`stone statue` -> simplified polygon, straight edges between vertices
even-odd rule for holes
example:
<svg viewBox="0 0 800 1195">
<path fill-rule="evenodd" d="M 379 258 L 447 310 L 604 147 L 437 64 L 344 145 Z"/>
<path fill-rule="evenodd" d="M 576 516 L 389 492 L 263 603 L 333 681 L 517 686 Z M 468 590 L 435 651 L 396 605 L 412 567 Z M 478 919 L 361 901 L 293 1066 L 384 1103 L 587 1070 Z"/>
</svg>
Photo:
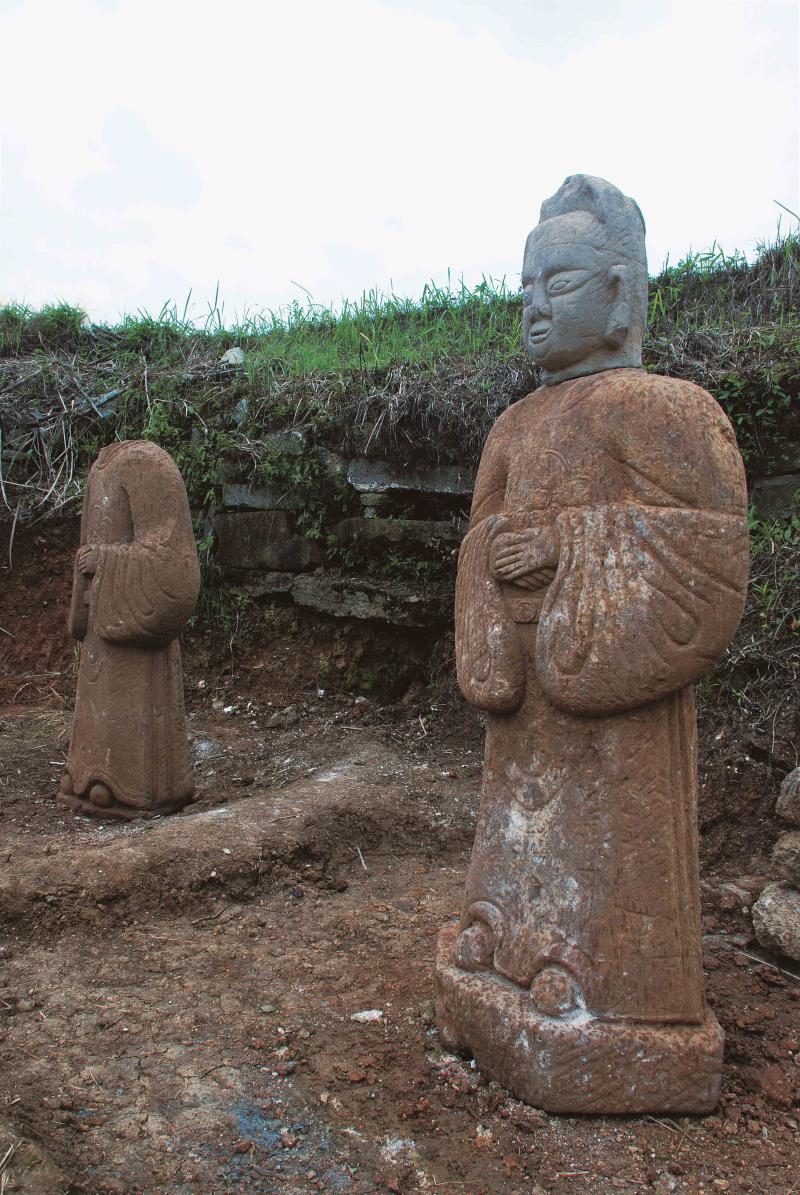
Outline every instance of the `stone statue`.
<svg viewBox="0 0 800 1195">
<path fill-rule="evenodd" d="M 469 531 L 460 550 L 456 605 L 457 665 L 461 691 L 487 715 L 483 794 L 461 918 L 440 934 L 437 967 L 438 1018 L 446 1043 L 475 1057 L 480 1068 L 525 1101 L 558 1113 L 709 1112 L 718 1100 L 723 1033 L 704 1001 L 700 946 L 696 811 L 696 721 L 692 684 L 726 651 L 739 622 L 747 589 L 746 481 L 732 428 L 712 396 L 691 383 L 642 371 L 641 344 L 648 312 L 644 222 L 636 204 L 604 180 L 577 174 L 542 206 L 540 222 L 527 240 L 523 271 L 523 336 L 528 353 L 541 368 L 543 385 L 503 413 L 488 436 L 477 477 Z"/>
<path fill-rule="evenodd" d="M 128 818 L 147 813 L 166 813 L 178 809 L 192 797 L 193 787 L 185 725 L 180 649 L 177 638 L 195 608 L 201 580 L 186 490 L 174 461 L 165 451 L 149 441 L 130 441 L 104 448 L 90 471 L 86 486 L 81 525 L 81 546 L 76 554 L 69 631 L 82 644 L 70 748 L 58 796 L 76 812 Z"/>
</svg>

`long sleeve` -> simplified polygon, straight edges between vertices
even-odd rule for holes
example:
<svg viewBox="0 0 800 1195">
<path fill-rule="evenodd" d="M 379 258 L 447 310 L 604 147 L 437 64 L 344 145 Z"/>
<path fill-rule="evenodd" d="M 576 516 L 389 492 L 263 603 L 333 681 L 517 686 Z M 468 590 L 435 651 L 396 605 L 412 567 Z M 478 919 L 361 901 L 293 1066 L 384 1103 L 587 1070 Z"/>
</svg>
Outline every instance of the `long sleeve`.
<svg viewBox="0 0 800 1195">
<path fill-rule="evenodd" d="M 133 535 L 130 543 L 115 543 L 99 548 L 99 564 L 92 588 L 92 619 L 101 638 L 111 642 L 162 644 L 180 633 L 195 608 L 200 582 L 198 562 L 186 492 L 175 462 L 153 444 L 141 443 L 120 462 L 120 483 L 129 503 Z"/>
<path fill-rule="evenodd" d="M 87 601 L 88 580 L 78 567 L 78 553 L 76 553 L 73 569 L 73 577 L 72 592 L 67 624 L 68 633 L 76 640 L 83 640 L 87 632 L 89 609 Z M 91 499 L 91 471 L 85 487 L 81 516 L 80 539 L 80 545 L 83 546 L 86 542 L 87 513 Z"/>
<path fill-rule="evenodd" d="M 637 707 L 691 684 L 727 649 L 741 617 L 746 593 L 748 548 L 745 478 L 732 430 L 711 397 L 693 386 L 659 378 L 664 385 L 646 405 L 626 411 L 621 407 L 605 412 L 607 437 L 617 464 L 627 476 L 626 499 L 564 509 L 557 520 L 561 546 L 559 569 L 544 604 L 537 637 L 537 671 L 544 691 L 554 703 L 573 713 L 603 715 Z"/>
<path fill-rule="evenodd" d="M 524 694 L 525 671 L 523 654 L 516 625 L 509 616 L 500 585 L 489 571 L 489 554 L 494 527 L 504 508 L 507 473 L 507 453 L 502 416 L 490 434 L 483 452 L 475 485 L 469 530 L 460 548 L 455 607 L 457 676 L 462 693 L 470 703 L 491 712 L 510 712 L 519 707 Z"/>
<path fill-rule="evenodd" d="M 537 669 L 543 689 L 556 704 L 575 713 L 602 715 L 628 709 L 653 701 L 693 682 L 726 651 L 743 611 L 747 568 L 747 527 L 745 519 L 708 512 L 658 508 L 624 504 L 565 511 L 557 519 L 562 551 L 559 571 L 544 604 L 537 637 Z"/>
<path fill-rule="evenodd" d="M 486 518 L 502 513 L 505 508 L 505 496 L 508 472 L 508 450 L 505 432 L 510 417 L 517 414 L 517 408 L 509 408 L 497 421 L 490 432 L 484 447 L 476 477 L 470 514 L 470 528 L 474 528 Z"/>
</svg>

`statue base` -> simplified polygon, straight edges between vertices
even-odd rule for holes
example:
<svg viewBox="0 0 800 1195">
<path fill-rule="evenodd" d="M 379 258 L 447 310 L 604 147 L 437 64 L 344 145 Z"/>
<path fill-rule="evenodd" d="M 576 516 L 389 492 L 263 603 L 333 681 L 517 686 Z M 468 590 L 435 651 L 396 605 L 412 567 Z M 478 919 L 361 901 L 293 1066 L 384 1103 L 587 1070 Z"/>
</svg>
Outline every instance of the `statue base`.
<svg viewBox="0 0 800 1195">
<path fill-rule="evenodd" d="M 192 796 L 186 797 L 151 808 L 139 808 L 114 802 L 106 806 L 99 806 L 84 797 L 66 794 L 60 791 L 55 794 L 55 799 L 69 808 L 74 814 L 103 819 L 116 819 L 130 821 L 140 818 L 150 818 L 179 812 L 183 808 L 192 800 Z"/>
<path fill-rule="evenodd" d="M 473 1056 L 480 1071 L 526 1103 L 557 1114 L 618 1114 L 667 1113 L 675 1115 L 710 1114 L 717 1104 L 720 1085 L 724 1035 L 714 1015 L 707 1011 L 705 1021 L 697 1025 L 599 1021 L 584 1010 L 558 1017 L 545 1016 L 536 1009 L 528 991 L 490 971 L 466 972 L 452 961 L 458 924 L 452 923 L 439 932 L 436 971 L 437 1021 L 444 1044 L 456 1052 Z"/>
</svg>

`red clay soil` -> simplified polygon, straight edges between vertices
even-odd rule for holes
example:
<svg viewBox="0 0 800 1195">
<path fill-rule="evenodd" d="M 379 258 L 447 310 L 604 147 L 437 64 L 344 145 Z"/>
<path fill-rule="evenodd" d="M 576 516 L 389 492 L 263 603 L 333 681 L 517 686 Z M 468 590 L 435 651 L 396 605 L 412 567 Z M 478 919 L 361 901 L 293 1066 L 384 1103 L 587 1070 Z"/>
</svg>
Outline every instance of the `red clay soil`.
<svg viewBox="0 0 800 1195">
<path fill-rule="evenodd" d="M 727 1034 L 722 1099 L 710 1118 L 562 1118 L 525 1107 L 440 1046 L 431 1001 L 435 934 L 459 907 L 480 782 L 481 727 L 442 680 L 438 688 L 413 685 L 403 701 L 376 703 L 336 691 L 356 651 L 371 667 L 392 633 L 318 619 L 281 607 L 250 608 L 231 652 L 224 634 L 187 636 L 187 702 L 199 800 L 177 819 L 152 819 L 127 828 L 70 816 L 51 799 L 68 731 L 74 657 L 63 628 L 76 530 L 74 523 L 18 535 L 13 572 L 0 574 L 0 632 L 0 759 L 0 1115 L 50 1153 L 66 1176 L 63 1190 L 90 1195 L 187 1195 L 229 1192 L 451 1192 L 469 1195 L 536 1195 L 541 1192 L 800 1192 L 800 973 L 785 960 L 764 956 L 753 940 L 749 906 L 769 873 L 769 850 L 779 830 L 771 812 L 784 763 L 746 743 L 745 730 L 717 711 L 706 719 L 702 781 L 704 960 L 709 998 Z M 133 862 L 103 890 L 102 859 L 120 859 L 131 845 Z M 411 644 L 404 649 L 423 680 L 427 643 Z M 446 637 L 436 658 L 448 660 Z"/>
</svg>

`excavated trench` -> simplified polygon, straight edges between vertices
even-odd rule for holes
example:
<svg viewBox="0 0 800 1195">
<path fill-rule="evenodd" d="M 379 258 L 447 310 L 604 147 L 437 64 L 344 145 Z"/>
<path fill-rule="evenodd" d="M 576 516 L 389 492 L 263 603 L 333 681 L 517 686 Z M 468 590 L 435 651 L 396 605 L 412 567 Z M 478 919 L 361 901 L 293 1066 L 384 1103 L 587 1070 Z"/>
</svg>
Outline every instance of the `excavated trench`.
<svg viewBox="0 0 800 1195">
<path fill-rule="evenodd" d="M 451 695 L 446 634 L 431 665 L 431 638 L 401 639 L 408 631 L 310 618 L 281 606 L 253 607 L 233 643 L 197 633 L 186 642 L 186 688 L 198 799 L 183 815 L 126 825 L 71 817 L 52 797 L 64 757 L 75 663 L 63 632 L 64 578 L 72 545 L 35 530 L 19 542 L 18 571 L 0 595 L 0 625 L 18 636 L 4 644 L 0 746 L 0 1143 L 28 1142 L 11 1161 L 19 1191 L 111 1195 L 246 1192 L 466 1192 L 470 1195 L 587 1192 L 788 1192 L 796 1180 L 800 1151 L 800 978 L 789 965 L 754 949 L 749 907 L 767 876 L 769 850 L 777 832 L 770 813 L 783 763 L 772 740 L 758 757 L 734 723 L 715 724 L 704 748 L 701 798 L 704 959 L 709 999 L 727 1034 L 722 1096 L 717 1114 L 705 1120 L 562 1118 L 525 1107 L 440 1046 L 431 999 L 435 934 L 458 912 L 480 787 L 481 726 Z M 338 659 L 372 663 L 386 649 L 413 662 L 391 702 L 343 693 Z"/>
</svg>

